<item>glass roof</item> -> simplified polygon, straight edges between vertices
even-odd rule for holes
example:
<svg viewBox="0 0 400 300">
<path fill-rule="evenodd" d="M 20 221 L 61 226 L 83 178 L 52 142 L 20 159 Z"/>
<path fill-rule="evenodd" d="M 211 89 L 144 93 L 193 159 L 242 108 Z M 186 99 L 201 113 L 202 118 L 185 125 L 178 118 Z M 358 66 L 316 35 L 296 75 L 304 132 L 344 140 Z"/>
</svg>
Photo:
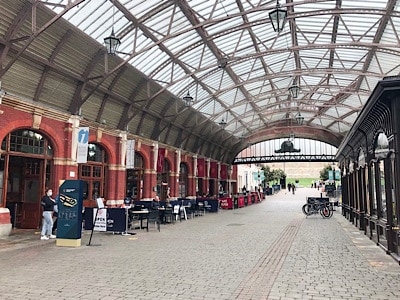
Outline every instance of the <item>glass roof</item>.
<svg viewBox="0 0 400 300">
<path fill-rule="evenodd" d="M 192 107 L 217 124 L 223 119 L 228 123 L 223 129 L 236 137 L 251 136 L 270 128 L 287 127 L 297 113 L 301 113 L 308 128 L 317 128 L 328 131 L 342 137 L 348 131 L 378 80 L 386 76 L 399 74 L 399 35 L 396 30 L 400 25 L 399 1 L 381 0 L 344 0 L 340 1 L 324 0 L 295 0 L 279 1 L 282 9 L 288 10 L 287 19 L 282 33 L 275 32 L 267 14 L 276 8 L 276 1 L 249 0 L 245 1 L 223 0 L 210 1 L 202 0 L 181 1 L 131 0 L 86 0 L 66 12 L 64 18 L 102 44 L 113 28 L 122 45 L 118 48 L 118 55 L 178 98 L 182 98 L 188 92 L 195 98 Z M 59 14 L 72 0 L 43 0 L 49 8 Z M 300 94 L 296 100 L 291 97 L 288 90 L 295 79 L 300 88 Z M 226 65 L 220 63 L 226 60 Z"/>
</svg>

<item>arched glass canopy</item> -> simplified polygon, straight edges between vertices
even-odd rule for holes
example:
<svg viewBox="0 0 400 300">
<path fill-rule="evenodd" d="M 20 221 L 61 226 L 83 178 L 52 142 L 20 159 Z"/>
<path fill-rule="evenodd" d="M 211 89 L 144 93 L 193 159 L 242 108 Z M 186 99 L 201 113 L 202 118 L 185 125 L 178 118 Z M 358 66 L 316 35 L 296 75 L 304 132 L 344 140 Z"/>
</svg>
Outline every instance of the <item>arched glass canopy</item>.
<svg viewBox="0 0 400 300">
<path fill-rule="evenodd" d="M 72 112 L 81 108 L 87 118 L 100 122 L 105 119 L 108 125 L 122 129 L 135 128 L 136 134 L 155 139 L 199 153 L 229 161 L 249 143 L 287 136 L 288 126 L 298 137 L 313 138 L 338 145 L 355 120 L 377 82 L 385 76 L 399 75 L 399 35 L 396 28 L 400 28 L 399 0 L 362 1 L 358 0 L 292 0 L 280 1 L 281 9 L 287 10 L 287 19 L 281 31 L 275 33 L 268 14 L 276 8 L 276 1 L 193 0 L 189 1 L 84 0 L 42 0 L 33 7 L 36 15 L 37 37 L 42 39 L 36 48 L 28 46 L 27 51 L 51 61 L 50 67 L 71 77 L 71 85 L 63 91 L 75 100 L 51 103 Z M 98 48 L 86 46 L 84 36 L 74 37 L 75 31 L 60 30 L 52 32 L 52 26 L 59 26 L 62 19 L 75 26 L 97 42 Z M 114 57 L 104 57 L 104 39 L 110 36 L 112 31 L 121 43 Z M 22 17 L 25 2 L 21 0 L 2 8 L 9 13 L 17 6 Z M 45 88 L 39 79 L 31 97 L 46 92 Z M 302 126 L 295 126 L 293 121 L 299 113 L 304 119 Z M 141 71 L 142 78 L 128 73 L 129 66 Z M 182 99 L 189 93 L 194 100 L 188 108 Z M 297 97 L 293 97 L 288 90 L 294 85 L 300 88 Z M 73 54 L 75 50 L 81 55 L 78 63 Z M 49 10 L 54 13 L 53 19 L 45 16 Z M 19 35 L 9 41 L 23 41 Z M 47 71 L 46 77 L 54 75 Z"/>
</svg>

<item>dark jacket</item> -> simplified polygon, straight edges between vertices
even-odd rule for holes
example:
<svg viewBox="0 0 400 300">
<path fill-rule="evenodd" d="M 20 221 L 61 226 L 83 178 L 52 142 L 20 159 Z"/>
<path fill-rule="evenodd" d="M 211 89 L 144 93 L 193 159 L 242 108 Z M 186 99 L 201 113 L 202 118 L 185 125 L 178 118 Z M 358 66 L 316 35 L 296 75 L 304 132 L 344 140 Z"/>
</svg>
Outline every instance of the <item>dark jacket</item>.
<svg viewBox="0 0 400 300">
<path fill-rule="evenodd" d="M 41 204 L 42 206 L 44 211 L 53 211 L 54 209 L 55 202 L 48 196 L 46 195 L 44 195 L 41 200 Z"/>
<path fill-rule="evenodd" d="M 151 209 L 156 210 L 158 210 L 159 206 L 160 206 L 159 201 L 157 201 L 153 199 L 151 207 Z"/>
</svg>

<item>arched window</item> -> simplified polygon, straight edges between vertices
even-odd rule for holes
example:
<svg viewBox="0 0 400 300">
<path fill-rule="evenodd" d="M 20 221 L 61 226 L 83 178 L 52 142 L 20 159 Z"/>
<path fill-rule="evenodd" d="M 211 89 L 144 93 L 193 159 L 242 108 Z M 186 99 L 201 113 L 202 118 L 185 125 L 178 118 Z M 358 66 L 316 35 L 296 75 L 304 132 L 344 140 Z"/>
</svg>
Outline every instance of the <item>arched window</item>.
<svg viewBox="0 0 400 300">
<path fill-rule="evenodd" d="M 183 198 L 187 196 L 188 194 L 187 188 L 188 186 L 188 169 L 186 164 L 184 163 L 180 163 L 179 182 L 179 197 Z"/>
<path fill-rule="evenodd" d="M 377 170 L 378 180 L 376 188 L 377 190 L 377 197 L 378 203 L 377 207 L 378 211 L 378 217 L 387 220 L 387 205 L 386 186 L 386 182 L 387 178 L 390 178 L 388 173 L 387 175 L 385 165 L 391 162 L 387 158 L 389 151 L 389 142 L 387 136 L 382 131 L 377 137 L 375 141 L 374 150 L 375 156 L 378 160 L 376 166 L 377 164 Z"/>
<path fill-rule="evenodd" d="M 89 143 L 88 148 L 87 163 L 79 165 L 79 179 L 84 182 L 83 199 L 95 200 L 99 197 L 104 197 L 105 191 L 105 174 L 107 161 L 107 157 L 106 153 L 100 145 Z"/>
<path fill-rule="evenodd" d="M 128 169 L 126 173 L 127 174 L 126 185 L 126 197 L 129 197 L 135 200 L 143 199 L 144 176 L 144 161 L 143 156 L 139 153 L 135 151 L 134 164 L 134 169 Z"/>
</svg>

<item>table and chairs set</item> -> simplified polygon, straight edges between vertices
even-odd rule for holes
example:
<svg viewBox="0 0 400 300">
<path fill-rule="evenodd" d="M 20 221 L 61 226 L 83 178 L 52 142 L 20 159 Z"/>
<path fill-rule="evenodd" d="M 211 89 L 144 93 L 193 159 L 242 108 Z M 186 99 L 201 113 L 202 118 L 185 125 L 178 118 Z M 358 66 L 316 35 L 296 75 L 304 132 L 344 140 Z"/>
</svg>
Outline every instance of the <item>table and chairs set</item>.
<svg viewBox="0 0 400 300">
<path fill-rule="evenodd" d="M 217 199 L 199 198 L 201 199 L 182 199 L 172 200 L 168 202 L 163 201 L 159 201 L 155 207 L 154 201 L 135 201 L 131 204 L 123 207 L 105 207 L 97 211 L 97 208 L 85 208 L 84 219 L 84 229 L 87 230 L 103 231 L 126 234 L 132 233 L 136 230 L 140 230 L 144 229 L 148 231 L 152 228 L 160 231 L 162 224 L 173 224 L 178 221 L 180 222 L 197 217 L 202 216 L 208 212 L 218 212 L 219 205 Z"/>
</svg>

